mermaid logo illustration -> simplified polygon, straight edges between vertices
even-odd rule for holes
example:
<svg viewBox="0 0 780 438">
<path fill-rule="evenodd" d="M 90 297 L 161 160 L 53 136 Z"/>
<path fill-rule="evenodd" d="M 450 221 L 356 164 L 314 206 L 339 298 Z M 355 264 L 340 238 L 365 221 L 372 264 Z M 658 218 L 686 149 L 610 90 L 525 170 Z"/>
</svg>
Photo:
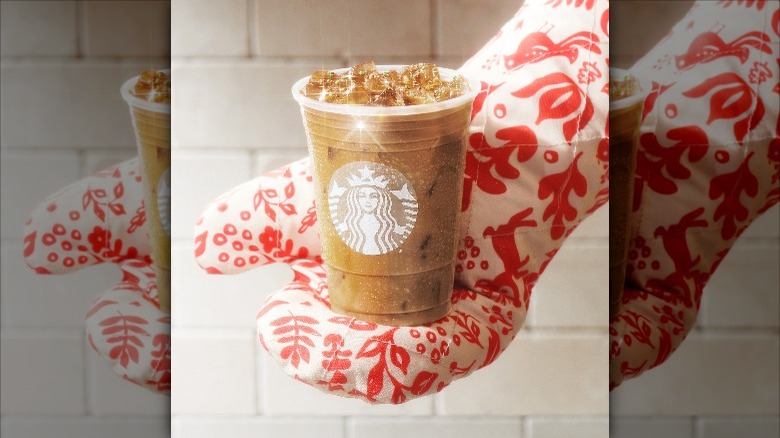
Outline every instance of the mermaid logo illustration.
<svg viewBox="0 0 780 438">
<path fill-rule="evenodd" d="M 413 188 L 404 175 L 394 169 L 379 163 L 361 161 L 347 164 L 338 169 L 332 176 L 329 189 L 329 210 L 334 227 L 341 238 L 350 248 L 357 252 L 368 255 L 380 255 L 393 251 L 403 243 L 411 232 L 415 224 L 418 206 Z"/>
<path fill-rule="evenodd" d="M 170 168 L 167 168 L 160 177 L 158 182 L 156 194 L 157 194 L 158 215 L 162 226 L 168 237 L 171 235 L 171 179 Z"/>
</svg>

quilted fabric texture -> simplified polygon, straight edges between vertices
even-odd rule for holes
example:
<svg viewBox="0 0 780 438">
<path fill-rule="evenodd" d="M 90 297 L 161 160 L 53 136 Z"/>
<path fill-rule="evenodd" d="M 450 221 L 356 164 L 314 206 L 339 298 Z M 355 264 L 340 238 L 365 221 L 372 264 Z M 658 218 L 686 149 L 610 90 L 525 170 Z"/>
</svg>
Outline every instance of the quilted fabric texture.
<svg viewBox="0 0 780 438">
<path fill-rule="evenodd" d="M 77 182 L 44 200 L 31 215 L 25 225 L 24 254 L 27 264 L 39 274 L 66 274 L 94 265 L 104 263 L 118 264 L 123 274 L 122 279 L 113 287 L 97 296 L 85 317 L 88 340 L 93 349 L 111 365 L 113 372 L 125 379 L 155 392 L 169 394 L 171 381 L 170 334 L 170 315 L 160 311 L 145 218 L 140 166 L 137 159 L 132 159 Z"/>
<path fill-rule="evenodd" d="M 622 382 L 664 362 L 683 340 L 695 323 L 704 286 L 738 237 L 756 217 L 777 203 L 780 196 L 780 122 L 778 118 L 780 63 L 780 12 L 776 1 L 728 1 L 699 1 L 664 39 L 631 69 L 649 93 L 644 106 L 637 161 L 627 280 L 621 311 L 610 323 L 610 384 L 612 389 Z"/>
<path fill-rule="evenodd" d="M 565 239 L 584 218 L 608 200 L 608 142 L 606 131 L 608 100 L 608 3 L 604 0 L 526 0 L 520 11 L 460 70 L 482 81 L 482 90 L 474 104 L 469 135 L 459 244 L 451 314 L 435 322 L 421 327 L 382 326 L 335 314 L 329 308 L 328 287 L 321 261 L 317 217 L 308 158 L 234 188 L 209 205 L 196 225 L 196 256 L 199 264 L 211 274 L 235 274 L 272 262 L 288 263 L 295 273 L 294 282 L 271 294 L 257 315 L 258 339 L 289 376 L 325 391 L 374 403 L 400 403 L 441 390 L 452 382 L 492 363 L 508 345 L 524 322 L 532 288 Z"/>
</svg>

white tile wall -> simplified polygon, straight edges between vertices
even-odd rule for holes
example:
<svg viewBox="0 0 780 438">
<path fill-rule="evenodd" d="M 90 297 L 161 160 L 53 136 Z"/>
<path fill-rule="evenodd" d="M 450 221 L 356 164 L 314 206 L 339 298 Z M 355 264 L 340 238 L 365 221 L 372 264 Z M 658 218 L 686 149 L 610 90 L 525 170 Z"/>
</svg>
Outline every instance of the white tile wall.
<svg viewBox="0 0 780 438">
<path fill-rule="evenodd" d="M 777 417 L 773 418 L 743 418 L 705 417 L 700 420 L 700 438 L 726 438 L 730 437 L 751 438 L 770 438 L 780 436 L 780 421 Z"/>
<path fill-rule="evenodd" d="M 610 57 L 614 60 L 613 67 L 628 68 L 645 53 L 653 47 L 671 29 L 673 24 L 683 18 L 694 2 L 693 0 L 632 0 L 632 7 L 614 8 L 610 11 L 610 30 L 613 35 L 622 35 L 622 38 L 612 38 L 610 48 Z M 635 17 L 641 17 L 642 26 L 636 26 L 637 21 Z"/>
<path fill-rule="evenodd" d="M 605 437 L 609 435 L 609 421 L 607 415 L 602 417 L 578 419 L 562 419 L 554 417 L 549 417 L 533 418 L 528 421 L 528 429 L 529 433 L 532 438 L 555 438 L 559 437 L 578 438 L 594 438 Z"/>
<path fill-rule="evenodd" d="M 179 327 L 190 327 L 207 328 L 214 327 L 237 328 L 248 328 L 252 326 L 255 316 L 268 294 L 282 288 L 293 278 L 292 272 L 286 265 L 278 264 L 264 266 L 240 275 L 210 275 L 198 267 L 194 258 L 194 249 L 190 243 L 177 243 L 173 249 L 173 263 L 177 272 L 175 289 L 177 293 L 173 300 L 173 314 L 174 324 Z"/>
<path fill-rule="evenodd" d="M 767 211 L 753 222 L 741 236 L 741 240 L 746 240 L 752 238 L 764 239 L 767 238 L 776 238 L 780 237 L 780 227 L 777 226 L 780 222 L 780 205 L 776 205 Z"/>
<path fill-rule="evenodd" d="M 522 332 L 500 357 L 488 368 L 476 372 L 468 378 L 455 382 L 442 391 L 438 411 L 450 415 L 591 415 L 606 414 L 609 408 L 607 398 L 608 375 L 604 368 L 607 351 L 606 333 L 571 332 L 557 333 L 552 331 L 533 333 Z"/>
<path fill-rule="evenodd" d="M 780 254 L 777 245 L 771 246 L 757 246 L 739 242 L 734 246 L 722 263 L 724 268 L 718 270 L 712 277 L 705 290 L 705 300 L 698 324 L 705 328 L 780 328 L 780 297 L 778 286 L 780 282 Z"/>
<path fill-rule="evenodd" d="M 775 415 L 780 411 L 780 386 L 778 382 L 778 351 L 780 347 L 777 335 L 756 334 L 709 333 L 705 332 L 690 335 L 664 365 L 648 372 L 637 379 L 626 381 L 612 393 L 610 411 L 617 416 L 630 415 Z"/>
<path fill-rule="evenodd" d="M 307 437 L 330 438 L 345 438 L 343 419 L 339 418 L 298 418 L 294 417 L 276 418 L 247 416 L 243 417 L 239 416 L 205 417 L 201 416 L 178 416 L 172 420 L 172 437 L 179 438 L 210 438 L 220 436 L 234 438 L 276 437 Z"/>
<path fill-rule="evenodd" d="M 466 417 L 455 418 L 451 417 L 445 417 L 429 419 L 389 419 L 364 417 L 355 419 L 348 424 L 347 429 L 349 436 L 356 438 L 389 438 L 421 436 L 427 437 L 442 436 L 457 438 L 489 437 L 494 438 L 521 438 L 521 421 L 517 418 L 501 418 L 489 419 Z"/>
<path fill-rule="evenodd" d="M 115 285 L 122 275 L 116 266 L 104 265 L 90 268 L 82 273 L 63 276 L 38 275 L 28 268 L 22 256 L 23 246 L 20 242 L 3 242 L 0 269 L 3 273 L 0 293 L 2 297 L 0 312 L 3 327 L 26 328 L 67 328 L 82 329 L 84 325 L 84 317 L 96 295 Z"/>
<path fill-rule="evenodd" d="M 85 394 L 84 336 L 81 330 L 71 329 L 14 329 L 4 328 L 1 335 L 0 372 L 3 384 L 2 397 L 2 415 L 86 415 Z"/>
<path fill-rule="evenodd" d="M 78 180 L 80 172 L 79 156 L 76 151 L 50 152 L 44 154 L 8 147 L 3 142 L 2 157 L 0 164 L 0 207 L 3 213 L 2 220 L 0 224 L 0 234 L 2 238 L 22 240 L 24 222 L 33 209 L 45 198 L 50 194 L 57 191 L 67 185 Z"/>
<path fill-rule="evenodd" d="M 172 237 L 192 242 L 194 234 L 194 225 L 205 206 L 225 191 L 247 180 L 252 176 L 250 172 L 252 165 L 249 152 L 241 150 L 222 150 L 194 151 L 182 147 L 178 147 L 171 151 L 175 169 L 172 175 Z"/>
<path fill-rule="evenodd" d="M 608 282 L 608 249 L 605 242 L 601 244 L 588 243 L 585 247 L 575 239 L 567 241 L 542 275 L 533 292 L 531 305 L 532 321 L 529 327 L 607 327 L 609 312 L 609 296 L 602 286 Z M 559 275 L 565 271 L 566 275 Z"/>
<path fill-rule="evenodd" d="M 295 81 L 322 67 L 321 63 L 304 62 L 291 64 L 273 61 L 267 63 L 255 60 L 203 60 L 175 61 L 173 75 L 180 79 L 173 81 L 173 93 L 177 96 L 172 107 L 172 124 L 188 129 L 177 129 L 172 141 L 175 148 L 242 148 L 249 149 L 269 147 L 274 148 L 299 148 L 306 144 L 298 105 L 293 99 L 290 89 Z M 329 62 L 323 65 L 327 68 L 341 67 L 340 63 Z"/>
<path fill-rule="evenodd" d="M 3 56 L 35 57 L 40 56 L 75 56 L 78 52 L 77 1 L 2 1 L 0 5 L 0 50 Z"/>
<path fill-rule="evenodd" d="M 170 1 L 118 2 L 89 1 L 83 4 L 84 35 L 83 50 L 87 56 L 128 56 L 145 58 L 156 57 L 168 57 L 170 53 Z"/>
<path fill-rule="evenodd" d="M 120 96 L 119 87 L 129 78 L 146 69 L 163 66 L 166 62 L 157 60 L 118 62 L 87 57 L 65 61 L 58 60 L 6 61 L 0 68 L 0 82 L 4 91 L 1 106 L 0 121 L 4 127 L 0 139 L 4 147 L 27 148 L 62 148 L 75 149 L 117 147 L 127 148 L 136 145 L 127 105 Z"/>
<path fill-rule="evenodd" d="M 407 1 L 401 8 L 396 3 L 379 0 L 365 0 L 358 4 L 347 0 L 338 0 L 314 3 L 303 0 L 256 0 L 257 54 L 263 56 L 305 57 L 392 56 L 429 56 L 432 50 L 431 2 L 424 0 Z M 295 36 L 290 38 L 280 37 L 289 34 L 291 28 L 295 29 Z"/>
<path fill-rule="evenodd" d="M 135 438 L 140 436 L 146 438 L 166 438 L 170 436 L 170 423 L 167 418 L 157 417 L 135 417 L 131 416 L 123 417 L 104 418 L 71 416 L 45 417 L 12 417 L 8 416 L 1 420 L 0 433 L 3 437 L 24 438 Z"/>
<path fill-rule="evenodd" d="M 172 386 L 175 392 L 172 398 L 171 407 L 171 415 L 184 414 L 209 414 L 214 415 L 237 414 L 252 414 L 256 412 L 255 361 L 256 342 L 254 328 L 249 327 L 242 329 L 213 331 L 203 330 L 173 328 L 172 359 Z"/>
<path fill-rule="evenodd" d="M 82 153 L 82 159 L 81 176 L 86 177 L 114 165 L 125 161 L 137 156 L 137 149 L 134 147 L 127 147 L 125 148 L 88 150 Z"/>
<path fill-rule="evenodd" d="M 196 56 L 200 57 L 211 56 L 229 56 L 244 57 L 249 55 L 248 25 L 249 21 L 248 6 L 251 2 L 246 0 L 225 0 L 217 2 L 206 0 L 172 0 L 171 5 L 171 26 L 174 30 L 171 34 L 171 54 L 176 57 Z"/>
<path fill-rule="evenodd" d="M 494 0 L 487 2 L 476 0 L 438 0 L 433 2 L 437 16 L 437 26 L 439 30 L 436 36 L 437 56 L 454 56 L 468 59 L 494 36 L 505 22 L 517 12 L 521 3 L 515 0 Z M 469 30 L 464 32 L 466 22 Z"/>
<path fill-rule="evenodd" d="M 136 385 L 128 385 L 125 381 L 118 379 L 100 356 L 91 353 L 91 347 L 86 347 L 90 353 L 87 358 L 87 378 L 89 382 L 87 389 L 87 409 L 90 414 L 101 417 L 124 416 L 143 416 L 168 418 L 170 409 L 170 398 L 162 397 Z M 116 396 L 121 393 L 121 397 Z"/>
<path fill-rule="evenodd" d="M 169 16 L 167 2 L 1 1 L 0 8 L 2 35 L 0 49 L 0 126 L 1 180 L 0 281 L 2 333 L 2 415 L 0 433 L 4 438 L 89 438 L 145 436 L 151 438 L 169 436 L 168 398 L 154 394 L 118 378 L 85 342 L 83 318 L 95 297 L 122 279 L 116 266 L 101 266 L 64 276 L 35 276 L 22 259 L 22 222 L 44 198 L 87 175 L 134 156 L 136 147 L 129 112 L 118 91 L 123 82 L 144 69 L 168 66 Z"/>
<path fill-rule="evenodd" d="M 689 438 L 693 436 L 694 432 L 694 423 L 692 417 L 645 417 L 611 416 L 609 424 L 611 438 Z"/>
<path fill-rule="evenodd" d="M 293 161 L 296 161 L 309 155 L 304 147 L 292 147 L 288 149 L 270 150 L 256 150 L 252 155 L 252 175 L 260 175 L 280 167 Z"/>
</svg>

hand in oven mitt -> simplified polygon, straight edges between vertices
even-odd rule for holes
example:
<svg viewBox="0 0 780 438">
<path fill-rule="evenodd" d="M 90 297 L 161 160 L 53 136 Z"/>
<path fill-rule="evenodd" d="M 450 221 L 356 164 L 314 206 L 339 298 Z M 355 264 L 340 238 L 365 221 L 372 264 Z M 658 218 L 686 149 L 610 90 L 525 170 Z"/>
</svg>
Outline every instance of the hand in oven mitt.
<svg viewBox="0 0 780 438">
<path fill-rule="evenodd" d="M 256 317 L 260 343 L 289 375 L 324 391 L 377 403 L 400 403 L 439 391 L 452 382 L 492 363 L 507 346 L 524 323 L 532 287 L 567 236 L 590 213 L 608 200 L 608 141 L 605 134 L 608 103 L 608 6 L 606 1 L 573 2 L 529 0 L 489 43 L 460 69 L 481 81 L 482 89 L 473 106 L 465 173 L 462 212 L 464 226 L 460 235 L 451 313 L 434 323 L 413 327 L 383 326 L 336 314 L 330 310 L 327 282 L 322 264 L 310 163 L 306 158 L 232 189 L 209 205 L 196 225 L 196 256 L 199 264 L 211 274 L 235 274 L 272 262 L 288 263 L 295 273 L 293 283 L 270 295 Z"/>
<path fill-rule="evenodd" d="M 753 220 L 780 200 L 780 122 L 778 118 L 780 39 L 778 2 L 719 2 L 699 1 L 662 41 L 631 69 L 648 94 L 643 110 L 637 159 L 626 288 L 619 312 L 610 323 L 610 388 L 663 363 L 680 344 L 695 323 L 704 287 L 737 238 Z"/>
<path fill-rule="evenodd" d="M 161 311 L 157 293 L 154 266 L 150 257 L 151 246 L 148 238 L 143 199 L 141 170 L 138 159 L 132 159 L 79 181 L 51 196 L 39 205 L 27 221 L 24 236 L 24 254 L 27 264 L 38 273 L 57 275 L 71 273 L 89 266 L 105 263 L 117 264 L 123 273 L 122 279 L 113 287 L 97 296 L 85 317 L 89 343 L 98 354 L 111 364 L 114 373 L 153 392 L 169 394 L 171 381 L 170 370 L 170 315 Z"/>
</svg>

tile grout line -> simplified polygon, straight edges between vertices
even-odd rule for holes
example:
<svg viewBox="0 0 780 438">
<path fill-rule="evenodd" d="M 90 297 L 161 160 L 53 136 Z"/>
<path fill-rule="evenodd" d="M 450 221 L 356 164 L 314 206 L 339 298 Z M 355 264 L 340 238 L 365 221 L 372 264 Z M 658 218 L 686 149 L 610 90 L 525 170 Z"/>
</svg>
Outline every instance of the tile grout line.
<svg viewBox="0 0 780 438">
<path fill-rule="evenodd" d="M 528 416 L 520 415 L 519 417 L 521 424 L 521 438 L 530 438 L 532 437 L 531 430 L 531 422 Z"/>
<path fill-rule="evenodd" d="M 82 58 L 86 56 L 87 48 L 87 39 L 88 31 L 86 23 L 86 10 L 87 6 L 85 1 L 81 0 L 76 5 L 76 17 L 77 51 L 76 58 Z"/>
<path fill-rule="evenodd" d="M 430 11 L 430 17 L 431 21 L 430 25 L 431 29 L 430 52 L 430 57 L 433 59 L 438 56 L 440 49 L 440 30 L 439 7 L 439 0 L 431 0 L 429 5 Z"/>
<path fill-rule="evenodd" d="M 341 417 L 342 421 L 343 429 L 342 428 L 344 438 L 354 438 L 354 416 L 350 415 L 351 416 L 345 416 Z"/>
<path fill-rule="evenodd" d="M 259 8 L 258 0 L 246 0 L 247 4 L 247 58 L 256 58 L 260 57 L 259 42 L 259 24 L 258 20 Z"/>
<path fill-rule="evenodd" d="M 94 380 L 92 377 L 95 373 L 93 364 L 90 360 L 91 348 L 88 348 L 88 341 L 85 328 L 82 332 L 82 340 L 81 344 L 84 363 L 84 399 L 85 415 L 90 417 L 95 416 L 96 406 L 96 402 L 95 398 L 96 390 Z"/>
<path fill-rule="evenodd" d="M 266 377 L 265 362 L 261 356 L 262 352 L 262 348 L 258 348 L 259 343 L 256 330 L 253 336 L 254 363 L 255 377 L 256 380 L 254 385 L 255 397 L 254 395 L 255 403 L 255 411 L 257 415 L 264 416 L 267 409 L 264 403 L 265 398 L 261 389 L 261 385 L 264 385 L 266 381 Z"/>
</svg>

